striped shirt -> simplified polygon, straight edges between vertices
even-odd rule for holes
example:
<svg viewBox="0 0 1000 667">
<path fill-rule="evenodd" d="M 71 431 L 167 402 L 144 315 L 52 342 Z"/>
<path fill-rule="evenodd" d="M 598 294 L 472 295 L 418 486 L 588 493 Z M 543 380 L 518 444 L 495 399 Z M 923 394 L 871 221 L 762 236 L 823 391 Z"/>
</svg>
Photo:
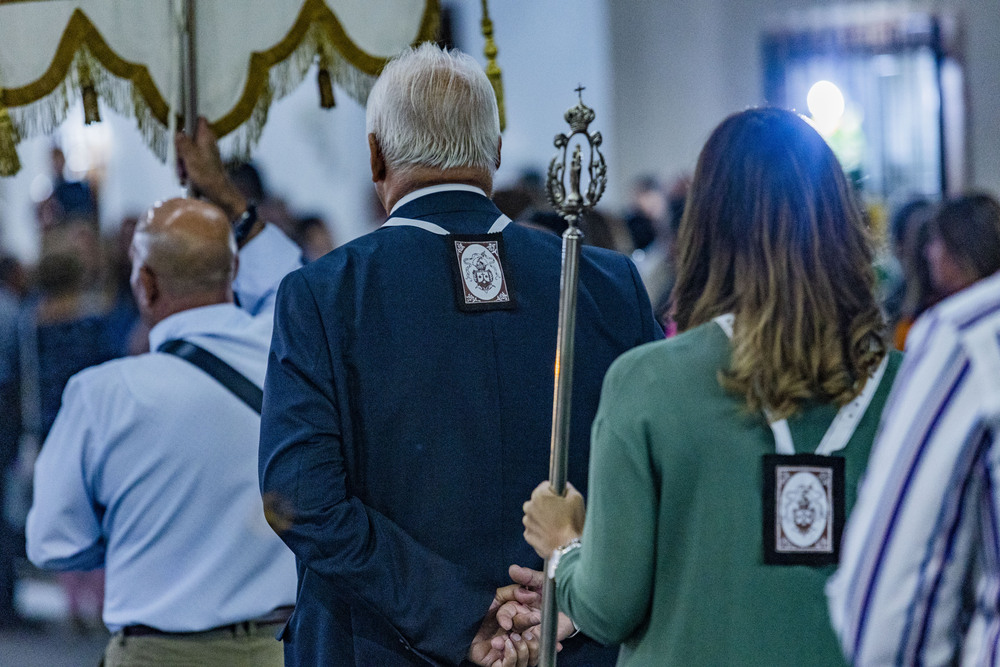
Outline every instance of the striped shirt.
<svg viewBox="0 0 1000 667">
<path fill-rule="evenodd" d="M 960 656 L 964 664 L 994 664 L 1000 656 L 1000 540 L 998 534 L 1000 455 L 993 446 L 1000 410 L 1000 278 L 999 273 L 950 298 L 921 318 L 912 332 L 907 356 L 883 415 L 883 421 L 856 504 L 845 531 L 840 569 L 827 586 L 831 617 L 846 657 L 855 665 L 946 665 Z"/>
</svg>

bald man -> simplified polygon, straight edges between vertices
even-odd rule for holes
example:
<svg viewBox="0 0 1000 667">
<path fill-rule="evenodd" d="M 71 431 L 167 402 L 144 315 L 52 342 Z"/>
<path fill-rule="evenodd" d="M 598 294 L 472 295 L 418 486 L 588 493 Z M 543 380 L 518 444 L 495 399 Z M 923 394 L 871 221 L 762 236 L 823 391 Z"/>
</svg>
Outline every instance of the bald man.
<svg viewBox="0 0 1000 667">
<path fill-rule="evenodd" d="M 106 590 L 103 617 L 112 635 L 105 652 L 105 665 L 283 665 L 281 645 L 274 637 L 287 618 L 295 598 L 296 573 L 293 555 L 267 526 L 256 475 L 260 400 L 271 330 L 273 296 L 280 278 L 301 264 L 298 248 L 275 228 L 254 219 L 254 211 L 225 177 L 213 136 L 203 124 L 195 142 L 181 136 L 176 147 L 191 181 L 210 201 L 175 199 L 153 206 L 138 223 L 131 247 L 131 285 L 142 317 L 150 327 L 150 354 L 113 361 L 81 372 L 66 385 L 62 407 L 35 465 L 35 499 L 27 522 L 28 556 L 39 567 L 57 570 L 106 569 Z"/>
</svg>

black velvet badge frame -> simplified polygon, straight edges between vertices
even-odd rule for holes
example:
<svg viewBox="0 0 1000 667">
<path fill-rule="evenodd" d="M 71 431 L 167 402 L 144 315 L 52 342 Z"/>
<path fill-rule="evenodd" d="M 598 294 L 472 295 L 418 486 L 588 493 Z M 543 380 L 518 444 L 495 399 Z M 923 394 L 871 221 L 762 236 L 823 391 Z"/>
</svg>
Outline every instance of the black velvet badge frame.
<svg viewBox="0 0 1000 667">
<path fill-rule="evenodd" d="M 839 563 L 840 545 L 845 519 L 845 458 L 836 456 L 825 456 L 813 454 L 800 454 L 790 455 L 768 454 L 762 457 L 763 478 L 762 493 L 762 534 L 764 563 L 770 565 L 794 565 L 823 566 Z M 776 505 L 778 501 L 776 494 L 777 470 L 778 466 L 796 466 L 828 469 L 832 472 L 833 552 L 789 552 L 777 550 L 776 523 Z"/>
</svg>

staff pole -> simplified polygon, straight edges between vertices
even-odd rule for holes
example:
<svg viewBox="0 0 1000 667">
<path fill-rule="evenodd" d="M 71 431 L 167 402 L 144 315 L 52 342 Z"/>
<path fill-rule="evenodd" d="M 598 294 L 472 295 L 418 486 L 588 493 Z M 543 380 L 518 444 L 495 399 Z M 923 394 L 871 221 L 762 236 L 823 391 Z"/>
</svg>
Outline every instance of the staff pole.
<svg viewBox="0 0 1000 667">
<path fill-rule="evenodd" d="M 564 116 L 571 129 L 570 135 L 558 134 L 553 143 L 559 150 L 550 162 L 546 184 L 549 201 L 569 225 L 562 236 L 562 256 L 551 439 L 549 483 L 556 494 L 565 495 L 570 425 L 580 250 L 584 235 L 578 225 L 583 214 L 593 208 L 602 195 L 606 185 L 606 165 L 600 149 L 602 138 L 599 132 L 588 133 L 588 127 L 597 115 L 582 102 L 583 86 L 576 88 L 579 99 L 578 104 L 567 111 Z M 556 663 L 558 612 L 555 591 L 555 571 L 549 571 L 549 559 L 545 559 L 542 601 L 542 629 L 540 643 L 540 666 L 554 667 Z M 584 146 L 589 153 L 586 167 L 588 178 L 586 190 L 581 192 Z"/>
</svg>

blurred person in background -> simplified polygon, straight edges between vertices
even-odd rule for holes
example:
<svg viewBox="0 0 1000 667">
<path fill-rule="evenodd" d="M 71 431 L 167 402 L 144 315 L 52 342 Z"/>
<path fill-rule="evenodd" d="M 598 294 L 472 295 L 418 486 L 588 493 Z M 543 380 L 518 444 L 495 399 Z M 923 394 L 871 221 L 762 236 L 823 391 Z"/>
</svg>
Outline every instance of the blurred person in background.
<svg viewBox="0 0 1000 667">
<path fill-rule="evenodd" d="M 119 356 L 142 353 L 148 351 L 148 330 L 142 323 L 139 311 L 130 287 L 131 264 L 128 253 L 134 231 L 139 219 L 135 214 L 123 218 L 117 232 L 104 242 L 105 267 L 104 288 L 108 312 L 107 316 L 109 337 Z"/>
<path fill-rule="evenodd" d="M 583 233 L 583 244 L 625 253 L 631 248 L 627 230 L 621 219 L 604 211 L 593 209 L 585 212 L 577 224 Z M 542 231 L 550 232 L 561 237 L 568 227 L 566 220 L 549 206 L 524 209 L 520 217 L 515 220 L 517 224 Z"/>
<path fill-rule="evenodd" d="M 627 253 L 631 246 L 628 232 L 622 220 L 613 214 L 595 208 L 588 211 L 583 215 L 579 223 L 580 227 L 584 234 L 583 240 L 585 244 L 616 251 L 622 253 Z"/>
<path fill-rule="evenodd" d="M 518 224 L 541 231 L 547 231 L 560 237 L 567 228 L 567 224 L 564 218 L 553 210 L 544 208 L 537 208 L 527 209 L 514 221 Z"/>
<path fill-rule="evenodd" d="M 498 189 L 494 194 L 494 202 L 498 209 L 513 220 L 517 220 L 523 216 L 526 212 L 535 208 L 537 203 L 531 193 L 522 187 L 512 187 L 510 188 Z"/>
<path fill-rule="evenodd" d="M 925 252 L 929 266 L 931 281 L 936 291 L 943 297 L 949 296 L 996 272 L 1000 267 L 1000 203 L 988 194 L 969 194 L 948 200 L 942 204 L 932 221 L 930 228 L 930 240 Z"/>
<path fill-rule="evenodd" d="M 266 186 L 264 177 L 259 168 L 251 162 L 234 161 L 226 165 L 226 169 L 228 176 L 244 198 L 254 206 L 261 218 L 276 226 L 288 237 L 294 239 L 296 235 L 296 218 L 290 210 L 285 200 L 271 192 Z"/>
<path fill-rule="evenodd" d="M 861 213 L 840 164 L 822 137 L 796 113 L 774 109 L 752 109 L 729 117 L 714 130 L 700 155 L 678 235 L 675 318 L 682 333 L 666 341 L 644 345 L 619 357 L 607 372 L 592 433 L 588 507 L 571 485 L 565 498 L 555 495 L 546 481 L 538 486 L 524 508 L 525 538 L 554 571 L 558 606 L 582 631 L 606 644 L 622 643 L 618 665 L 830 665 L 843 663 L 827 617 L 823 588 L 839 555 L 839 531 L 854 497 L 901 354 L 889 351 L 875 290 L 872 252 Z M 514 569 L 513 577 L 537 586 L 541 574 Z"/>
<path fill-rule="evenodd" d="M 644 250 L 656 239 L 657 229 L 666 212 L 666 198 L 657 178 L 651 175 L 646 175 L 638 178 L 632 184 L 630 206 L 624 217 L 624 221 L 630 235 L 632 246 L 635 250 Z"/>
<path fill-rule="evenodd" d="M 122 355 L 114 344 L 109 327 L 106 304 L 99 282 L 102 266 L 101 249 L 96 231 L 87 225 L 75 224 L 53 229 L 44 237 L 42 253 L 35 271 L 36 298 L 31 305 L 27 336 L 22 342 L 22 358 L 25 362 L 24 374 L 35 373 L 38 394 L 39 420 L 37 426 L 38 442 L 44 440 L 58 412 L 62 392 L 69 378 L 81 370 Z"/>
<path fill-rule="evenodd" d="M 303 261 L 307 263 L 311 262 L 326 254 L 335 248 L 334 238 L 327 224 L 321 217 L 314 215 L 298 217 L 295 223 L 295 234 L 292 238 L 302 250 Z"/>
<path fill-rule="evenodd" d="M 53 424 L 60 407 L 63 390 L 71 377 L 82 370 L 120 356 L 122 352 L 114 345 L 106 307 L 98 280 L 102 267 L 99 241 L 95 228 L 87 224 L 73 223 L 50 228 L 44 235 L 42 253 L 35 271 L 35 298 L 25 313 L 20 331 L 20 343 L 22 414 L 22 440 L 20 448 L 26 474 Z M 60 572 L 59 579 L 66 594 L 71 624 L 82 632 L 98 621 L 103 599 L 103 570 Z"/>
<path fill-rule="evenodd" d="M 0 254 L 0 291 L 9 295 L 19 301 L 24 299 L 28 291 L 28 279 L 27 272 L 24 267 L 18 259 L 10 255 Z"/>
<path fill-rule="evenodd" d="M 545 180 L 541 172 L 533 168 L 522 169 L 516 182 L 509 187 L 497 189 L 494 193 L 493 200 L 498 209 L 513 220 L 518 221 L 529 216 L 536 211 L 553 212 L 552 206 L 548 203 L 545 188 Z"/>
<path fill-rule="evenodd" d="M 655 239 L 643 250 L 632 254 L 645 284 L 657 319 L 664 327 L 669 336 L 676 332 L 676 326 L 671 317 L 672 302 L 672 292 L 675 280 L 676 264 L 676 237 L 685 206 L 685 202 L 690 185 L 690 176 L 681 176 L 674 179 L 666 193 L 666 205 L 663 216 L 655 221 Z"/>
<path fill-rule="evenodd" d="M 83 222 L 97 229 L 98 224 L 98 212 L 97 197 L 91 185 L 85 180 L 70 180 L 66 178 L 66 159 L 62 150 L 55 146 L 50 150 L 51 194 L 38 205 L 36 213 L 39 225 L 43 232 L 71 221 Z"/>
<path fill-rule="evenodd" d="M 13 475 L 12 466 L 17 458 L 19 441 L 21 412 L 20 401 L 18 330 L 20 318 L 20 303 L 21 295 L 11 288 L 11 279 L 23 272 L 16 258 L 5 255 L 0 258 L 0 630 L 20 627 L 25 623 L 15 607 L 14 591 L 17 559 L 23 555 L 23 530 L 21 525 L 12 525 L 7 515 L 8 493 L 14 491 L 8 487 Z"/>
<path fill-rule="evenodd" d="M 911 327 L 918 317 L 942 297 L 932 283 L 926 250 L 930 240 L 930 223 L 936 207 L 927 199 L 917 198 L 903 205 L 894 216 L 890 228 L 893 250 L 901 266 L 903 279 L 889 295 L 883 305 L 887 319 L 893 332 L 893 341 L 896 348 L 902 350 Z"/>
</svg>

